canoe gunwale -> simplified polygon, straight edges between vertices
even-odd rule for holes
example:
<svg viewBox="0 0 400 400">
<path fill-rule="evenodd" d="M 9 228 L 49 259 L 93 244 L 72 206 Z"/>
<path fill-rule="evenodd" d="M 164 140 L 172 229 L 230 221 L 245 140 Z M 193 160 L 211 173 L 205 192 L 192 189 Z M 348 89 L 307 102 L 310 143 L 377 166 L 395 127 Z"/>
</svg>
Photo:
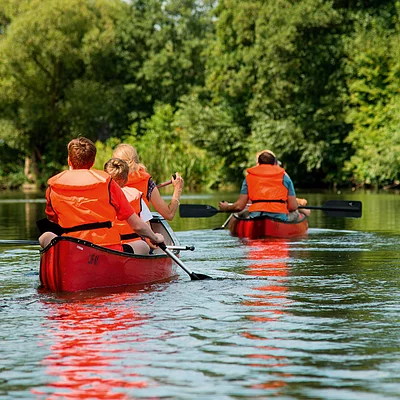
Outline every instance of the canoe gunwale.
<svg viewBox="0 0 400 400">
<path fill-rule="evenodd" d="M 233 215 L 235 219 L 236 219 L 240 221 L 254 221 L 265 220 L 269 220 L 280 223 L 289 225 L 292 224 L 298 224 L 303 222 L 307 220 L 307 216 L 303 214 L 302 218 L 298 220 L 294 221 L 284 221 L 278 218 L 271 217 L 266 215 L 262 216 L 252 217 L 242 217 L 236 213 L 233 214 Z"/>
<path fill-rule="evenodd" d="M 134 259 L 137 258 L 145 259 L 164 258 L 169 257 L 165 254 L 160 254 L 142 255 L 131 253 L 124 252 L 96 245 L 91 242 L 84 240 L 68 236 L 56 236 L 49 244 L 49 245 L 44 248 L 39 250 L 42 255 L 48 251 L 58 243 L 62 241 L 65 241 L 83 245 L 103 252 L 116 255 Z M 174 253 L 179 253 L 179 250 L 174 250 L 173 249 Z"/>
<path fill-rule="evenodd" d="M 307 234 L 308 228 L 308 218 L 304 215 L 300 220 L 292 221 L 283 221 L 266 215 L 252 218 L 248 217 L 242 217 L 235 213 L 228 224 L 228 228 L 232 236 L 249 239 L 276 238 L 288 238 L 304 236 Z"/>
<path fill-rule="evenodd" d="M 131 253 L 124 252 L 100 246 L 88 241 L 69 236 L 57 236 L 44 248 L 39 250 L 41 255 L 42 254 L 46 253 L 50 248 L 55 246 L 58 242 L 63 241 L 67 241 L 79 244 L 90 247 L 97 250 L 105 252 L 111 254 L 122 256 L 130 258 L 136 258 L 155 259 L 153 258 L 158 257 L 164 258 L 168 257 L 165 253 L 146 255 L 142 255 Z M 179 241 L 174 233 L 167 223 L 164 223 L 165 219 L 161 215 L 157 213 L 153 213 L 153 218 L 150 222 L 154 224 L 160 223 L 167 232 L 174 245 L 178 245 Z M 173 250 L 174 254 L 179 254 L 179 250 Z"/>
</svg>

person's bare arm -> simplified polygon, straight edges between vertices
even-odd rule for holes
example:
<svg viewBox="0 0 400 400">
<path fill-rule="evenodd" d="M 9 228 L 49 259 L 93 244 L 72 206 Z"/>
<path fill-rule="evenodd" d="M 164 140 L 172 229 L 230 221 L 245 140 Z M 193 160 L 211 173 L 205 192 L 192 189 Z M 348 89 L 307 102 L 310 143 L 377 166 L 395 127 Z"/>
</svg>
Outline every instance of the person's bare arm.
<svg viewBox="0 0 400 400">
<path fill-rule="evenodd" d="M 156 233 L 152 231 L 152 229 L 136 214 L 134 213 L 126 220 L 130 226 L 137 234 L 146 238 L 150 239 L 151 242 L 155 244 L 163 243 L 164 242 L 164 238 L 160 233 Z"/>
<path fill-rule="evenodd" d="M 288 196 L 287 205 L 289 212 L 294 211 L 298 209 L 298 204 L 297 200 L 295 196 Z"/>
<path fill-rule="evenodd" d="M 219 208 L 221 211 L 230 212 L 238 212 L 243 210 L 246 206 L 248 202 L 248 195 L 246 194 L 240 194 L 237 201 L 232 204 L 227 203 L 229 202 L 224 201 L 219 203 Z"/>
</svg>

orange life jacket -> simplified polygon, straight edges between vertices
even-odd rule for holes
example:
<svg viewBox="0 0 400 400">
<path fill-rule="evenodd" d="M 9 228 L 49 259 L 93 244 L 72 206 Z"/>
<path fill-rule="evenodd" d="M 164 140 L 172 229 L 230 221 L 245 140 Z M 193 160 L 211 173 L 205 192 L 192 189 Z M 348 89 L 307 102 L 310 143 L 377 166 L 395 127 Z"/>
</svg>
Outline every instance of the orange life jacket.
<svg viewBox="0 0 400 400">
<path fill-rule="evenodd" d="M 246 177 L 248 188 L 248 194 L 249 198 L 252 203 L 249 207 L 249 212 L 261 211 L 275 213 L 283 213 L 288 214 L 289 212 L 287 207 L 288 189 L 284 186 L 283 181 L 285 170 L 278 165 L 260 164 L 247 170 L 248 174 Z"/>
<path fill-rule="evenodd" d="M 141 170 L 134 174 L 130 173 L 128 177 L 128 181 L 125 186 L 126 187 L 130 187 L 135 188 L 144 194 L 143 199 L 148 207 L 150 207 L 149 202 L 147 198 L 148 189 L 149 185 L 149 181 L 151 177 L 151 175 L 145 171 Z"/>
<path fill-rule="evenodd" d="M 141 239 L 132 229 L 126 221 L 122 221 L 116 220 L 114 226 L 118 231 L 120 235 L 121 241 L 122 243 L 126 243 Z M 130 187 L 121 188 L 127 199 L 133 208 L 136 214 L 139 216 L 142 209 L 141 201 L 142 197 L 142 193 L 138 190 L 134 188 Z"/>
<path fill-rule="evenodd" d="M 75 231 L 62 234 L 86 240 L 98 245 L 105 246 L 116 245 L 121 243 L 119 233 L 116 229 L 110 229 L 113 223 L 116 219 L 116 211 L 111 202 L 109 186 L 112 178 L 105 172 L 97 170 L 80 169 L 78 170 L 69 170 L 62 172 L 48 180 L 50 204 L 58 218 L 59 225 L 64 228 L 71 228 L 76 227 Z M 83 226 L 88 224 L 93 224 L 90 228 Z"/>
</svg>

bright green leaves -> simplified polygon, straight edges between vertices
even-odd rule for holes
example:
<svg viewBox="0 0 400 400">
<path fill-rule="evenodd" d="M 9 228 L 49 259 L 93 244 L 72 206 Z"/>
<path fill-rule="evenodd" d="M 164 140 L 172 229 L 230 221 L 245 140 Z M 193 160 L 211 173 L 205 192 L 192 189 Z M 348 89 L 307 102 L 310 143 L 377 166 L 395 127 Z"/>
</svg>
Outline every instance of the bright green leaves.
<svg viewBox="0 0 400 400">
<path fill-rule="evenodd" d="M 367 16 L 363 19 L 359 19 L 354 39 L 348 43 L 348 85 L 350 93 L 349 100 L 348 121 L 353 124 L 353 129 L 346 141 L 352 144 L 355 150 L 355 154 L 346 164 L 346 168 L 352 175 L 355 184 L 371 184 L 381 186 L 393 184 L 399 184 L 400 178 L 400 38 L 400 23 L 394 24 L 390 30 L 387 26 L 387 18 Z"/>
<path fill-rule="evenodd" d="M 222 184 L 240 183 L 245 169 L 254 163 L 254 154 L 261 149 L 271 148 L 284 163 L 296 185 L 349 184 L 349 179 L 358 184 L 388 185 L 399 180 L 399 99 L 400 64 L 399 1 L 285 0 L 145 0 L 1 0 L 0 5 L 0 138 L 3 153 L 17 151 L 16 164 L 21 172 L 25 161 L 32 166 L 29 176 L 43 183 L 65 163 L 65 146 L 69 139 L 80 134 L 98 141 L 102 155 L 123 138 L 135 145 L 156 181 L 165 180 L 176 170 L 181 171 L 189 187 L 217 187 Z M 0 167 L 0 174 L 14 171 L 5 156 L 1 158 L 8 164 Z"/>
</svg>

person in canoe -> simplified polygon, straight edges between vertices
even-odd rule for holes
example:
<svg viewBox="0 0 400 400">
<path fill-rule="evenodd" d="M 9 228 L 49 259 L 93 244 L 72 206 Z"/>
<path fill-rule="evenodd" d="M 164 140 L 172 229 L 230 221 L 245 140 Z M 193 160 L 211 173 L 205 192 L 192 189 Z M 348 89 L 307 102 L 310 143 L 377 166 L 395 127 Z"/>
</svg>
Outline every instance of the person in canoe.
<svg viewBox="0 0 400 400">
<path fill-rule="evenodd" d="M 112 158 L 104 164 L 104 169 L 121 188 L 132 207 L 144 222 L 148 223 L 152 218 L 151 212 L 144 201 L 142 192 L 134 188 L 124 187 L 128 179 L 129 171 L 129 167 L 125 160 L 116 158 Z M 149 254 L 150 250 L 150 245 L 135 233 L 126 221 L 119 221 L 117 220 L 113 226 L 118 229 L 125 252 L 133 252 L 136 254 Z"/>
<path fill-rule="evenodd" d="M 231 204 L 225 201 L 219 202 L 219 210 L 226 212 L 244 212 L 239 215 L 245 216 L 249 213 L 250 218 L 262 216 L 267 216 L 285 221 L 296 221 L 310 214 L 310 210 L 303 209 L 299 210 L 299 206 L 305 206 L 308 202 L 304 199 L 297 199 L 293 183 L 289 176 L 279 164 L 278 160 L 273 152 L 269 150 L 263 150 L 256 155 L 257 165 L 248 169 L 246 178 L 244 180 L 237 201 Z M 247 210 L 248 203 L 250 204 Z"/>
<path fill-rule="evenodd" d="M 93 142 L 86 138 L 80 137 L 68 142 L 68 161 L 69 169 L 58 174 L 49 179 L 46 194 L 46 215 L 49 220 L 59 225 L 63 230 L 63 234 L 88 241 L 97 245 L 120 251 L 123 250 L 119 233 L 117 229 L 110 229 L 116 219 L 122 221 L 126 220 L 130 226 L 138 235 L 148 238 L 154 244 L 164 243 L 164 237 L 158 233 L 154 233 L 150 227 L 137 215 L 119 186 L 105 171 L 91 169 L 94 164 L 97 150 Z M 39 242 L 42 247 L 46 247 L 57 234 L 49 231 L 43 233 L 39 238 Z"/>
<path fill-rule="evenodd" d="M 168 204 L 163 200 L 159 191 L 147 170 L 145 166 L 139 162 L 139 158 L 136 149 L 132 146 L 128 144 L 119 144 L 114 150 L 112 157 L 125 160 L 129 166 L 129 176 L 128 181 L 126 184 L 127 187 L 133 187 L 145 194 L 144 199 L 148 206 L 152 205 L 156 211 L 160 214 L 167 220 L 172 220 L 178 210 L 184 181 L 180 174 L 176 172 L 172 179 L 172 183 L 174 187 L 174 191 L 170 203 Z"/>
</svg>

